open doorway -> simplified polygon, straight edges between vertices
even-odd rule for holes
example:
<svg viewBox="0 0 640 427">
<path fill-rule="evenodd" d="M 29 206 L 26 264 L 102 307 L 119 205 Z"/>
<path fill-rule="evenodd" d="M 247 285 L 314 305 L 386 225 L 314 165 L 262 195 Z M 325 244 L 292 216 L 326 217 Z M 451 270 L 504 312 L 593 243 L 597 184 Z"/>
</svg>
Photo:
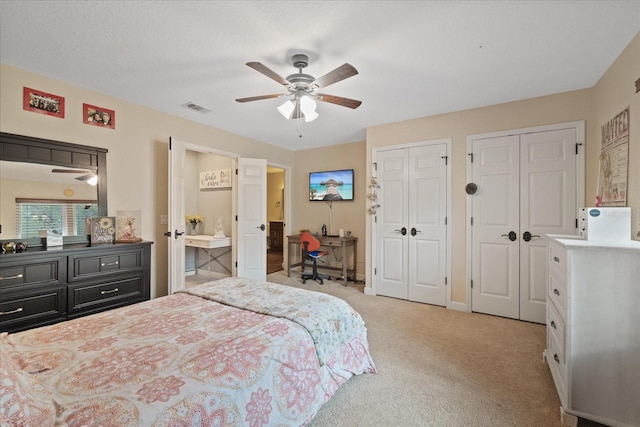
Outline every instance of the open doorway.
<svg viewBox="0 0 640 427">
<path fill-rule="evenodd" d="M 210 281 L 232 276 L 232 213 L 233 209 L 232 190 L 232 174 L 235 168 L 235 162 L 233 158 L 217 154 L 186 150 L 185 154 L 184 193 L 184 208 L 186 225 L 185 246 L 185 286 L 190 287 Z"/>
<path fill-rule="evenodd" d="M 283 270 L 285 229 L 285 211 L 284 207 L 285 195 L 285 173 L 284 169 L 272 166 L 267 166 L 267 219 L 268 223 L 267 246 L 267 274 L 274 273 Z"/>
</svg>

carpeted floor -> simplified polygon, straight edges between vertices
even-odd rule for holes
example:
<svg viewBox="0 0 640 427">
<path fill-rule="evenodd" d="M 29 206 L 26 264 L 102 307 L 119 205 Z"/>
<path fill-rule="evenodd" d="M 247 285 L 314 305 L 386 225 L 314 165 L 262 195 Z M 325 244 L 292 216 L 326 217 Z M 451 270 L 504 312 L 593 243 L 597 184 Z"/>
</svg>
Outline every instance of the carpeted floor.
<svg viewBox="0 0 640 427">
<path fill-rule="evenodd" d="M 542 354 L 545 344 L 545 326 L 481 314 L 455 311 L 435 306 L 382 297 L 363 295 L 363 285 L 350 283 L 348 288 L 329 280 L 323 286 L 310 281 L 303 285 L 297 276 L 289 277 L 282 271 L 268 275 L 268 281 L 329 293 L 345 300 L 361 314 L 367 325 L 370 348 L 379 373 L 353 377 L 340 388 L 331 400 L 324 405 L 311 423 L 315 427 L 366 426 L 477 426 L 560 427 L 560 403 L 547 365 L 543 363 Z M 598 424 L 581 420 L 579 426 L 594 426 Z"/>
</svg>

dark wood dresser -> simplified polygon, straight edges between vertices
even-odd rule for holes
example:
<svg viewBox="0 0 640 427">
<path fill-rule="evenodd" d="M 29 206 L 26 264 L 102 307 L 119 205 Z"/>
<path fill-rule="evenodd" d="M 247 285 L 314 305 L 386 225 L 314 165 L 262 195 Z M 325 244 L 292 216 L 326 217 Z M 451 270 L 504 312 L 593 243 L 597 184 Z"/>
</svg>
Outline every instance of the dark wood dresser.
<svg viewBox="0 0 640 427">
<path fill-rule="evenodd" d="M 29 248 L 23 253 L 5 253 L 0 255 L 0 332 L 17 332 L 143 301 L 150 299 L 150 255 L 152 242 L 142 242 L 91 246 L 86 244 L 68 245 L 58 248 Z"/>
</svg>

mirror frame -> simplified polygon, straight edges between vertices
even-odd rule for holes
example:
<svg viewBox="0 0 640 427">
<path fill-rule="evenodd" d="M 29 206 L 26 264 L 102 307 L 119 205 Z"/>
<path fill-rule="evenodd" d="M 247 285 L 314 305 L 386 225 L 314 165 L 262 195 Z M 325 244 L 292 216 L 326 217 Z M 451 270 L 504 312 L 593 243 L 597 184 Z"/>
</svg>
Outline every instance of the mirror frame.
<svg viewBox="0 0 640 427">
<path fill-rule="evenodd" d="M 98 215 L 107 217 L 107 163 L 106 159 L 107 149 L 39 138 L 0 132 L 0 160 L 42 164 L 72 168 L 95 170 L 98 177 L 97 192 Z M 83 243 L 89 242 L 88 236 L 64 236 L 64 244 Z M 43 246 L 42 238 L 22 239 L 27 242 L 28 246 Z M 2 239 L 3 242 L 17 239 Z"/>
</svg>

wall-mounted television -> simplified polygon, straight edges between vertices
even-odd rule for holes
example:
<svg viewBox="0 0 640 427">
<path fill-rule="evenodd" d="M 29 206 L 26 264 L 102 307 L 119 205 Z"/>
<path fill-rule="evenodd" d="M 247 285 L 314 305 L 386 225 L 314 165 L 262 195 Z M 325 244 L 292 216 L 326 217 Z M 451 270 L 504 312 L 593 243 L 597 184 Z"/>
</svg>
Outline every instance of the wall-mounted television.
<svg viewBox="0 0 640 427">
<path fill-rule="evenodd" d="M 350 201 L 354 200 L 354 190 L 353 186 L 354 178 L 354 169 L 345 169 L 343 170 L 324 171 L 312 172 L 309 173 L 309 201 Z"/>
</svg>

